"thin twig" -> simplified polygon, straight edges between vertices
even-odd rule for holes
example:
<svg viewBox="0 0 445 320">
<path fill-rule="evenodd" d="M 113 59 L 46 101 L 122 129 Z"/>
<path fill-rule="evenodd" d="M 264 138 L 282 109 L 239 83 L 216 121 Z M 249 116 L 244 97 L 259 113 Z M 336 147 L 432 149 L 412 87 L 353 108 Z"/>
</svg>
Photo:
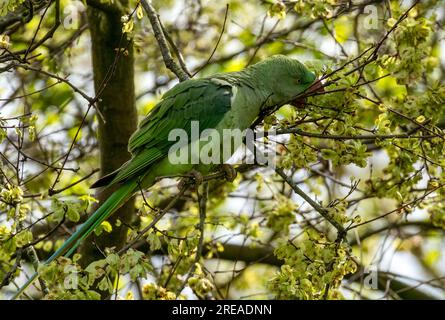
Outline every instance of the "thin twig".
<svg viewBox="0 0 445 320">
<path fill-rule="evenodd" d="M 51 196 L 62 192 L 74 186 L 87 179 L 93 175 L 101 169 L 97 168 L 95 169 L 93 169 L 90 173 L 83 177 L 79 179 L 67 186 L 60 189 L 51 189 L 48 191 L 48 195 Z"/>
<path fill-rule="evenodd" d="M 284 134 L 297 134 L 303 136 L 311 137 L 315 138 L 335 140 L 368 140 L 391 139 L 423 139 L 436 137 L 436 135 L 420 135 L 412 136 L 409 134 L 377 134 L 355 135 L 333 135 L 317 133 L 307 132 L 297 128 L 289 128 L 277 130 L 275 134 L 279 135 Z"/>
<path fill-rule="evenodd" d="M 169 203 L 164 209 L 155 216 L 149 225 L 139 232 L 137 236 L 134 239 L 121 249 L 120 249 L 118 253 L 119 255 L 123 253 L 129 249 L 146 233 L 157 224 L 162 217 L 167 213 L 184 194 L 187 189 L 187 187 L 183 187 L 179 192 Z"/>
<path fill-rule="evenodd" d="M 209 185 L 207 181 L 202 184 L 202 192 L 198 192 L 199 217 L 200 220 L 198 228 L 200 232 L 200 235 L 198 243 L 197 250 L 194 261 L 186 278 L 176 292 L 176 295 L 179 295 L 181 293 L 188 281 L 193 275 L 196 269 L 198 263 L 202 256 L 204 244 L 204 231 L 206 215 L 206 206 L 208 197 Z"/>
<path fill-rule="evenodd" d="M 169 69 L 177 76 L 180 81 L 184 81 L 190 78 L 185 71 L 177 65 L 172 56 L 168 47 L 168 44 L 159 19 L 159 15 L 151 4 L 145 0 L 141 0 L 141 4 L 146 12 L 151 24 L 156 39 L 160 48 L 163 59 L 166 66 Z"/>
<path fill-rule="evenodd" d="M 323 217 L 332 225 L 336 228 L 339 234 L 343 234 L 345 230 L 343 226 L 333 219 L 329 214 L 328 210 L 309 197 L 309 196 L 298 187 L 297 184 L 292 181 L 291 177 L 285 174 L 283 168 L 275 168 L 275 172 L 282 177 L 285 182 L 293 189 L 293 191 L 301 197 L 319 213 Z"/>
<path fill-rule="evenodd" d="M 222 29 L 219 36 L 215 46 L 212 52 L 206 62 L 196 69 L 196 70 L 192 75 L 191 77 L 193 77 L 203 69 L 209 64 L 216 51 L 224 33 L 228 15 L 229 9 L 229 4 L 226 4 L 226 9 L 223 24 Z"/>
</svg>

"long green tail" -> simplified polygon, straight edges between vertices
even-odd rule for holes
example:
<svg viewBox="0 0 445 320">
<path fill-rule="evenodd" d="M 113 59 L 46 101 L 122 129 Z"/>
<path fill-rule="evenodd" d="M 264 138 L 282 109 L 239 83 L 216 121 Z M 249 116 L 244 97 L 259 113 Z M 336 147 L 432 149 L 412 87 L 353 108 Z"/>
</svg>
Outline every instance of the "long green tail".
<svg viewBox="0 0 445 320">
<path fill-rule="evenodd" d="M 65 254 L 68 258 L 77 248 L 80 244 L 82 240 L 86 238 L 94 229 L 106 219 L 122 205 L 126 202 L 136 189 L 137 185 L 137 181 L 130 181 L 124 184 L 109 197 L 79 229 L 67 239 L 61 247 L 42 264 L 47 265 L 59 257 Z M 37 270 L 15 294 L 12 298 L 13 300 L 19 297 L 39 276 L 39 275 Z"/>
</svg>

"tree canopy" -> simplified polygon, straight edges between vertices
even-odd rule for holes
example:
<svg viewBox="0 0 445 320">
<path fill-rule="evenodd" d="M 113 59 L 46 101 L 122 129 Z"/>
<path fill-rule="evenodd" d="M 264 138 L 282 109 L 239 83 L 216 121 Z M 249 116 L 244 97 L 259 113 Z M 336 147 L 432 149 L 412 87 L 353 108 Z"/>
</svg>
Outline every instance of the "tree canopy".
<svg viewBox="0 0 445 320">
<path fill-rule="evenodd" d="M 0 0 L 0 298 L 9 298 L 32 272 L 38 269 L 42 277 L 21 298 L 36 299 L 372 299 L 441 299 L 445 293 L 443 244 L 445 240 L 445 62 L 444 1 L 242 0 L 152 0 Z M 210 174 L 199 188 L 178 188 L 178 177 L 164 177 L 153 188 L 141 191 L 112 218 L 101 224 L 75 255 L 41 267 L 39 262 L 50 256 L 107 195 L 88 188 L 101 174 L 111 172 L 128 159 L 127 141 L 139 121 L 158 103 L 163 93 L 181 81 L 222 72 L 238 71 L 276 53 L 299 59 L 322 80 L 324 92 L 307 93 L 303 106 L 280 105 L 263 112 L 251 127 L 258 132 L 274 132 L 256 141 L 258 148 L 272 148 L 277 154 L 275 168 L 246 160 L 248 152 L 236 161 L 237 178 L 232 182 L 225 181 L 219 171 Z"/>
</svg>

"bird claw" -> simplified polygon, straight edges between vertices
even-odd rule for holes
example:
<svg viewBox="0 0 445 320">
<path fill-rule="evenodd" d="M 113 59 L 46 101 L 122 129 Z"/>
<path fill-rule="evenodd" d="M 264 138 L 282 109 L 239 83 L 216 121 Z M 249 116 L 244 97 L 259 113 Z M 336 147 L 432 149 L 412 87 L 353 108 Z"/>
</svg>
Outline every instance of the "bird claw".
<svg viewBox="0 0 445 320">
<path fill-rule="evenodd" d="M 222 164 L 221 167 L 221 171 L 224 172 L 225 176 L 225 179 L 229 182 L 233 182 L 235 179 L 237 175 L 237 172 L 233 166 L 229 164 Z"/>
<path fill-rule="evenodd" d="M 180 190 L 186 187 L 190 187 L 195 190 L 199 187 L 198 186 L 202 184 L 204 179 L 202 174 L 198 171 L 194 170 L 192 170 L 178 183 L 178 187 Z"/>
</svg>

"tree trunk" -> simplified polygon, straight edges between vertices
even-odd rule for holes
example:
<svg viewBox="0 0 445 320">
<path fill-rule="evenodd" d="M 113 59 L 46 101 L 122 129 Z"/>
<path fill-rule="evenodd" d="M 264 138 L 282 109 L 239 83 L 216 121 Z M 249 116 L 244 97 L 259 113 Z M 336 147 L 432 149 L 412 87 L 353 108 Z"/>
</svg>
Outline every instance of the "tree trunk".
<svg viewBox="0 0 445 320">
<path fill-rule="evenodd" d="M 99 96 L 98 107 L 104 119 L 98 115 L 99 128 L 98 133 L 98 138 L 100 150 L 100 163 L 102 176 L 115 170 L 131 157 L 127 149 L 129 136 L 136 130 L 137 114 L 135 107 L 134 82 L 134 61 L 132 44 L 124 34 L 122 38 L 122 29 L 121 16 L 126 13 L 117 10 L 102 10 L 89 6 L 87 12 L 92 44 L 92 56 L 95 90 Z M 92 234 L 83 244 L 80 250 L 82 255 L 81 264 L 85 266 L 95 260 L 103 258 L 102 251 L 107 247 L 114 247 L 118 249 L 125 243 L 127 231 L 125 224 L 130 223 L 134 212 L 134 201 L 130 200 L 108 219 L 113 228 L 111 233 L 104 232 L 99 236 Z M 112 188 L 109 190 L 98 192 L 97 197 L 101 204 L 116 188 Z M 124 222 L 120 227 L 114 226 L 117 218 Z M 116 61 L 116 56 L 119 48 L 124 51 Z M 127 5 L 126 1 L 121 1 L 121 5 Z"/>
</svg>

